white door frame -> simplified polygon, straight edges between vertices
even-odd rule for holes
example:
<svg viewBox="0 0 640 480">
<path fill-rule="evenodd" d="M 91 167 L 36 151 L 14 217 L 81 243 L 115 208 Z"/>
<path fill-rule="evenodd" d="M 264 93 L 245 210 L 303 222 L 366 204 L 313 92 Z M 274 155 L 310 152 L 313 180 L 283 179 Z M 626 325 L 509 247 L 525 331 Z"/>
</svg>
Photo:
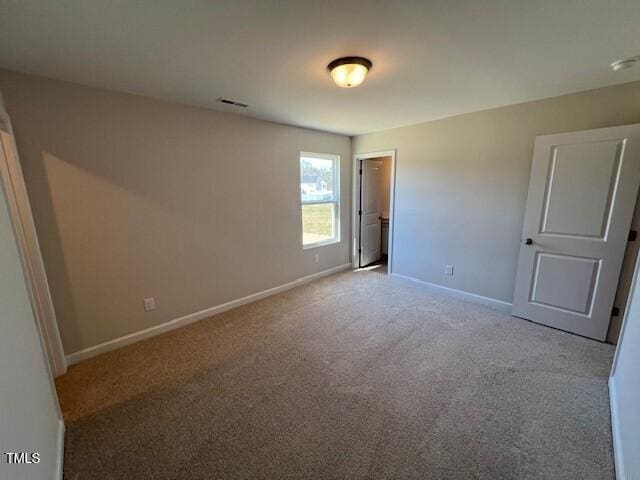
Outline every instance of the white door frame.
<svg viewBox="0 0 640 480">
<path fill-rule="evenodd" d="M 395 205 L 396 150 L 394 149 L 358 154 L 353 154 L 352 191 L 352 264 L 354 269 L 359 268 L 359 254 L 358 250 L 360 242 L 360 225 L 358 213 L 360 198 L 360 184 L 359 165 L 361 160 L 383 157 L 391 157 L 390 193 L 389 218 L 388 257 L 387 276 L 392 274 L 394 225 Z"/>
<path fill-rule="evenodd" d="M 18 158 L 17 150 L 8 116 L 0 108 L 0 178 L 4 186 L 27 281 L 29 293 L 50 374 L 54 378 L 67 372 L 67 365 L 57 323 L 43 261 L 41 254 L 22 172 Z"/>
<path fill-rule="evenodd" d="M 618 362 L 620 347 L 622 343 L 626 327 L 629 321 L 628 318 L 632 301 L 632 296 L 636 288 L 636 284 L 640 282 L 640 255 L 638 255 L 636 259 L 631 283 L 627 297 L 621 326 L 615 350 L 610 373 L 610 380 L 614 377 Z"/>
</svg>

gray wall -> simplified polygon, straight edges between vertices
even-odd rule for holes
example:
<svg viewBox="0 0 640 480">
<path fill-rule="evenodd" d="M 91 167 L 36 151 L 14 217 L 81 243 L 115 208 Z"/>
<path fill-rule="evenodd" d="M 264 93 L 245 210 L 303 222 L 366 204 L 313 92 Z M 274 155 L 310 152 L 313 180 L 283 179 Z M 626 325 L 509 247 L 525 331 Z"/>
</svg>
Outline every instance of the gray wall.
<svg viewBox="0 0 640 480">
<path fill-rule="evenodd" d="M 0 180 L 0 318 L 1 322 L 0 347 L 0 480 L 48 480 L 56 477 L 60 444 L 58 435 L 61 424 L 57 402 L 47 367 L 31 305 L 3 185 Z M 41 463 L 30 465 L 9 465 L 6 461 L 5 452 L 39 452 Z M 0 100 L 0 117 L 4 116 Z"/>
<path fill-rule="evenodd" d="M 525 207 L 535 135 L 565 132 L 640 122 L 640 82 L 628 84 L 463 115 L 435 121 L 354 137 L 353 142 L 354 153 L 364 153 L 397 148 L 393 263 L 395 272 L 440 285 L 508 302 L 512 301 L 520 237 Z M 444 275 L 445 263 L 455 267 L 454 277 Z"/>
<path fill-rule="evenodd" d="M 627 315 L 624 322 L 622 334 L 616 355 L 613 375 L 611 383 L 611 393 L 614 427 L 616 453 L 621 463 L 616 464 L 618 479 L 635 479 L 640 478 L 640 422 L 640 307 L 640 278 L 638 278 L 638 268 L 636 264 L 636 275 L 630 295 Z M 624 474 L 619 470 L 624 470 Z"/>
<path fill-rule="evenodd" d="M 68 354 L 339 265 L 349 262 L 351 138 L 292 127 L 226 114 L 8 72 L 0 70 L 0 83 L 12 121 L 65 350 Z M 298 152 L 302 151 L 337 154 L 341 156 L 342 243 L 309 250 L 302 250 Z M 143 312 L 143 298 L 155 296 L 158 309 L 148 313 Z M 320 253 L 320 264 L 314 264 L 314 253 Z"/>
</svg>

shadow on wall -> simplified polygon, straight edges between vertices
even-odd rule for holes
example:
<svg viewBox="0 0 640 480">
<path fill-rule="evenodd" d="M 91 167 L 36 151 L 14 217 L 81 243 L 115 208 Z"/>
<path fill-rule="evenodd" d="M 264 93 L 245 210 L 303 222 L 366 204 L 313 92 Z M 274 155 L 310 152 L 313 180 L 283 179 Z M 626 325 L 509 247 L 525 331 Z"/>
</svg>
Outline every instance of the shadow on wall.
<svg viewBox="0 0 640 480">
<path fill-rule="evenodd" d="M 169 192 L 167 196 L 149 195 L 142 189 L 135 191 L 133 185 L 122 187 L 44 151 L 42 157 L 50 201 L 50 230 L 56 232 L 55 239 L 58 252 L 48 257 L 54 279 L 51 283 L 64 292 L 56 292 L 56 298 L 64 300 L 63 333 L 65 344 L 89 345 L 95 335 L 107 338 L 112 330 L 126 331 L 131 318 L 140 312 L 139 297 L 129 304 L 116 300 L 131 298 L 131 292 L 153 279 L 172 276 L 183 285 L 191 283 L 190 279 L 207 277 L 210 271 L 224 271 L 228 256 L 220 256 L 221 249 L 233 257 L 251 257 L 252 239 L 261 238 L 253 222 L 240 222 L 247 229 L 241 233 L 224 227 L 233 221 L 225 216 L 231 214 L 214 207 L 222 198 L 212 201 L 205 199 L 206 191 L 214 188 L 211 184 L 199 195 L 184 195 L 184 185 L 194 186 L 185 179 L 177 179 L 171 187 L 158 185 L 157 192 Z M 208 302 L 210 291 L 224 289 L 221 278 L 219 283 L 204 283 L 203 288 L 204 301 Z M 190 305 L 180 305 L 180 298 L 169 299 L 165 298 L 165 303 L 171 302 L 177 316 L 190 309 Z M 97 314 L 101 318 L 108 318 L 109 322 L 83 323 L 78 319 Z M 188 267 L 187 277 L 176 279 L 175 264 Z M 256 202 L 255 207 L 264 217 L 269 214 L 264 210 L 264 203 Z M 245 285 L 253 272 L 245 270 L 240 281 Z M 237 216 L 245 220 L 249 212 L 236 212 Z M 101 261 L 98 266 L 94 259 L 112 259 L 117 261 Z M 197 175 L 198 180 L 206 179 L 208 175 Z M 167 231 L 167 225 L 173 230 L 174 235 Z M 260 255 L 270 255 L 266 250 Z"/>
<path fill-rule="evenodd" d="M 335 153 L 348 160 L 351 145 L 349 137 L 278 125 L 247 118 L 0 71 L 0 80 L 15 130 L 16 138 L 66 354 L 70 353 L 317 272 L 349 261 L 347 241 L 323 249 L 319 266 L 313 264 L 313 252 L 302 251 L 298 155 L 301 150 Z M 157 297 L 158 310 L 146 313 L 142 310 L 142 298 Z M 345 192 L 350 180 L 349 161 L 343 161 L 342 188 Z M 343 208 L 349 208 L 349 194 L 343 195 Z"/>
<path fill-rule="evenodd" d="M 200 261 L 189 268 L 208 268 L 220 260 L 210 248 L 214 235 L 217 240 L 226 236 L 226 241 L 234 241 L 227 230 L 216 229 L 215 218 L 198 219 L 168 202 L 163 203 L 113 184 L 50 153 L 44 152 L 42 158 L 50 196 L 52 217 L 50 228 L 55 229 L 59 253 L 49 256 L 49 264 L 55 266 L 48 275 L 56 277 L 51 283 L 64 290 L 64 296 L 56 295 L 68 302 L 62 308 L 65 313 L 63 333 L 66 344 L 87 344 L 95 333 L 107 338 L 114 325 L 119 331 L 126 330 L 128 321 L 136 311 L 123 315 L 123 308 L 131 308 L 114 300 L 130 297 L 129 292 L 146 279 L 169 275 L 168 266 L 157 260 L 160 255 L 171 261 L 187 265 L 191 256 L 196 255 Z M 101 317 L 111 319 L 108 324 L 92 323 L 88 332 L 78 317 L 98 312 Z M 170 224 L 175 231 L 190 238 L 191 242 L 171 242 L 164 230 Z M 119 259 L 115 262 L 102 262 L 98 271 L 92 259 Z M 138 302 L 132 308 L 139 311 Z"/>
</svg>

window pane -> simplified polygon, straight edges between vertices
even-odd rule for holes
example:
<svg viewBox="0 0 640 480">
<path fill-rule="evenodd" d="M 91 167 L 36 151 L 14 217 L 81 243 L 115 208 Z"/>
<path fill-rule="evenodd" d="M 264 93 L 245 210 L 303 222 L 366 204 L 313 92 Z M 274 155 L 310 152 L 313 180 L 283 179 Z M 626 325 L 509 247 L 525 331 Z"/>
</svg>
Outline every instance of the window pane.
<svg viewBox="0 0 640 480">
<path fill-rule="evenodd" d="M 335 200 L 334 184 L 334 161 L 330 159 L 307 157 L 303 156 L 300 158 L 301 166 L 301 197 L 303 202 L 310 201 L 331 201 Z"/>
<path fill-rule="evenodd" d="M 303 245 L 305 245 L 333 240 L 335 236 L 334 220 L 335 218 L 334 212 L 335 204 L 318 204 L 314 205 L 302 205 L 303 236 Z"/>
</svg>

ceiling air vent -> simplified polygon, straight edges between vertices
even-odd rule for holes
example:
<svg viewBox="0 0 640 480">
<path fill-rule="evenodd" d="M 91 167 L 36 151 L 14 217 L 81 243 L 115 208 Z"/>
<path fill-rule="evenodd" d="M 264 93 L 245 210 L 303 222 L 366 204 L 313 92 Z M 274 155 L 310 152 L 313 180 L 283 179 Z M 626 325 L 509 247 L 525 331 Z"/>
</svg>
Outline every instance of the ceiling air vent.
<svg viewBox="0 0 640 480">
<path fill-rule="evenodd" d="M 243 108 L 247 108 L 248 104 L 243 103 L 221 97 L 220 97 L 216 99 L 216 102 L 223 103 L 236 106 Z"/>
</svg>

